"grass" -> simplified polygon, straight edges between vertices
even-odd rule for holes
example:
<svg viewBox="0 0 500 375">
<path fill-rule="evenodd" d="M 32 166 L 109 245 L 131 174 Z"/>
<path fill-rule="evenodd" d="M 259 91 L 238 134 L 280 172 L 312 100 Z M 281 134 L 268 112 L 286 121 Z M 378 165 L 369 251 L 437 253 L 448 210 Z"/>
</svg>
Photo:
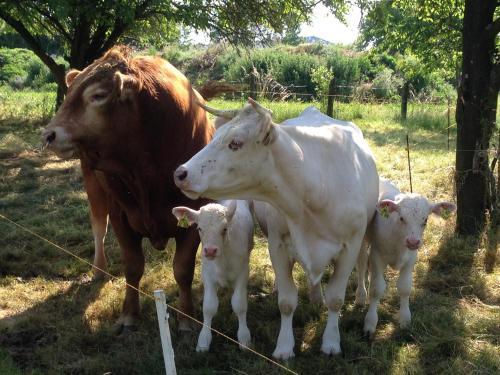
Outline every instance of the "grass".
<svg viewBox="0 0 500 375">
<path fill-rule="evenodd" d="M 455 374 L 492 374 L 500 372 L 500 274 L 497 263 L 486 265 L 489 242 L 457 239 L 453 233 L 453 218 L 447 222 L 433 218 L 426 232 L 424 249 L 420 253 L 414 278 L 415 286 L 410 300 L 413 318 L 410 330 L 398 329 L 396 314 L 398 305 L 394 272 L 387 272 L 388 289 L 379 309 L 380 320 L 375 341 L 369 344 L 362 336 L 364 310 L 354 306 L 355 277 L 351 277 L 340 322 L 342 355 L 332 358 L 319 354 L 321 337 L 326 321 L 326 308 L 308 304 L 305 277 L 297 266 L 294 275 L 299 284 L 299 305 L 294 318 L 296 358 L 284 364 L 300 374 L 367 373 L 412 374 L 436 373 Z M 0 374 L 162 374 L 164 370 L 154 302 L 149 297 L 141 296 L 142 314 L 140 330 L 123 337 L 114 335 L 112 327 L 120 312 L 124 293 L 123 276 L 118 245 L 112 233 L 105 239 L 111 274 L 118 275 L 118 280 L 88 281 L 89 267 L 48 244 L 0 219 Z M 88 260 L 93 258 L 93 245 L 86 200 L 77 161 L 60 161 L 56 157 L 38 152 L 38 130 L 50 119 L 53 95 L 11 92 L 0 94 L 0 213 Z M 453 199 L 453 176 L 454 152 L 447 150 L 445 107 L 410 108 L 406 128 L 397 120 L 398 106 L 386 105 L 338 104 L 335 117 L 354 121 L 364 132 L 376 156 L 380 174 L 392 179 L 404 190 L 409 190 L 406 153 L 406 133 L 410 134 L 413 188 L 434 200 Z M 281 370 L 250 353 L 239 351 L 236 346 L 215 335 L 210 354 L 195 353 L 196 334 L 179 336 L 175 319 L 170 319 L 178 374 L 282 374 Z M 273 286 L 274 278 L 265 240 L 257 233 L 251 268 L 248 321 L 256 351 L 271 356 L 279 328 L 279 312 Z M 176 304 L 176 288 L 172 273 L 172 242 L 165 251 L 153 250 L 145 240 L 146 270 L 141 286 L 147 294 L 160 287 L 165 289 L 169 303 Z M 224 290 L 213 326 L 234 337 L 238 322 L 231 312 L 229 291 Z M 273 109 L 277 122 L 296 115 L 310 104 L 302 103 L 263 103 Z M 194 285 L 197 318 L 201 317 L 201 294 L 199 258 Z M 226 109 L 243 104 L 214 100 L 211 105 Z"/>
</svg>

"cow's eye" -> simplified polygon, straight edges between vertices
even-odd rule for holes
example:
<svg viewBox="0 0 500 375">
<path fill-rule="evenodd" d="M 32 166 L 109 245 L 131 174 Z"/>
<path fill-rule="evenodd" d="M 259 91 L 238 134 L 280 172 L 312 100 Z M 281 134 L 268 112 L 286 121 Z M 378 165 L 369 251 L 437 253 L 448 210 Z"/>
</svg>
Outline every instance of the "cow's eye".
<svg viewBox="0 0 500 375">
<path fill-rule="evenodd" d="M 222 237 L 223 236 L 226 235 L 227 232 L 227 228 L 223 228 L 221 232 Z"/>
<path fill-rule="evenodd" d="M 405 219 L 402 217 L 400 217 L 400 222 L 404 224 L 406 223 Z"/>
<path fill-rule="evenodd" d="M 106 96 L 108 96 L 106 92 L 98 92 L 94 94 L 90 98 L 92 102 L 98 102 L 102 101 L 108 97 Z"/>
<path fill-rule="evenodd" d="M 243 146 L 243 142 L 234 139 L 229 143 L 228 148 L 234 151 L 235 151 L 239 149 Z"/>
</svg>

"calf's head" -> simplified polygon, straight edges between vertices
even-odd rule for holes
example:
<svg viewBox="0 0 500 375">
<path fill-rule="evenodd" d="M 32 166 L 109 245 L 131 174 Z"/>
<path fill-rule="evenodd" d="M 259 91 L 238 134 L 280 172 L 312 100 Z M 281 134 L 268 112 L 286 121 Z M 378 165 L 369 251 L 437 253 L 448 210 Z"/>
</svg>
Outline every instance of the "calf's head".
<svg viewBox="0 0 500 375">
<path fill-rule="evenodd" d="M 202 255 L 208 259 L 213 259 L 218 256 L 222 256 L 224 246 L 228 233 L 228 227 L 234 215 L 237 206 L 237 202 L 233 200 L 228 207 L 214 203 L 208 204 L 202 207 L 198 211 L 183 206 L 173 208 L 172 213 L 179 220 L 186 217 L 190 225 L 197 224 L 197 228 L 202 242 Z"/>
<path fill-rule="evenodd" d="M 277 126 L 272 122 L 271 112 L 250 98 L 249 103 L 240 110 L 221 111 L 202 105 L 204 109 L 228 121 L 216 121 L 216 125 L 219 125 L 211 142 L 184 164 L 178 167 L 174 174 L 175 183 L 188 197 L 195 199 L 201 196 L 214 199 L 241 198 L 258 187 L 260 183 L 258 176 L 261 169 L 265 167 L 265 163 L 269 156 L 269 148 L 278 136 Z"/>
<path fill-rule="evenodd" d="M 415 194 L 399 194 L 394 200 L 386 199 L 381 200 L 377 205 L 377 209 L 382 216 L 388 216 L 384 220 L 391 220 L 392 228 L 396 238 L 393 239 L 401 242 L 401 245 L 411 250 L 417 250 L 422 244 L 422 240 L 423 232 L 426 226 L 428 217 L 431 213 L 444 218 L 447 218 L 451 212 L 455 211 L 456 207 L 453 203 L 447 202 L 441 202 L 433 204 L 421 195 Z"/>
</svg>

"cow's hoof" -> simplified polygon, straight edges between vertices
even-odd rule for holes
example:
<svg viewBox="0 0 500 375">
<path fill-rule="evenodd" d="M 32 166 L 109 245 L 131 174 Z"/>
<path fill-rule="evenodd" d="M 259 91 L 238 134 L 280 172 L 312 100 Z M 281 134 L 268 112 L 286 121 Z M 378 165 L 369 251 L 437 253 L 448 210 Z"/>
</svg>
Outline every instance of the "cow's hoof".
<svg viewBox="0 0 500 375">
<path fill-rule="evenodd" d="M 197 346 L 196 349 L 197 352 L 200 353 L 204 353 L 209 351 L 209 346 Z"/>
<path fill-rule="evenodd" d="M 285 349 L 279 349 L 277 348 L 272 354 L 275 359 L 285 361 L 289 359 L 294 357 L 294 353 L 292 348 L 291 350 Z"/>
<path fill-rule="evenodd" d="M 113 332 L 117 335 L 125 337 L 132 333 L 137 331 L 138 327 L 135 325 L 125 325 L 122 323 L 116 323 L 113 328 Z"/>
<path fill-rule="evenodd" d="M 375 337 L 375 332 L 373 331 L 364 330 L 363 333 L 364 336 L 367 341 L 371 343 L 372 342 L 374 341 Z"/>
<path fill-rule="evenodd" d="M 198 329 L 198 325 L 193 321 L 185 319 L 181 319 L 183 320 L 178 321 L 178 327 L 179 333 L 183 334 L 186 333 L 190 333 Z"/>
<path fill-rule="evenodd" d="M 323 343 L 321 349 L 322 352 L 327 355 L 336 355 L 341 354 L 341 351 L 340 344 L 335 342 L 332 342 L 328 343 Z"/>
</svg>

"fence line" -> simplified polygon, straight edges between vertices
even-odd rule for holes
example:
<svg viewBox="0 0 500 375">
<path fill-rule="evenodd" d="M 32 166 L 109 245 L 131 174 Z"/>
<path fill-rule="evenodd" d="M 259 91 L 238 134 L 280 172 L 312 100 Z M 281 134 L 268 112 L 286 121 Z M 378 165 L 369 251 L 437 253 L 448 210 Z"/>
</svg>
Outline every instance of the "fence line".
<svg viewBox="0 0 500 375">
<path fill-rule="evenodd" d="M 209 329 L 220 336 L 234 343 L 274 365 L 294 375 L 299 375 L 298 373 L 281 364 L 253 349 L 247 346 L 241 344 L 236 340 L 220 331 L 206 325 L 199 320 L 168 304 L 166 304 L 167 308 L 168 308 L 200 325 Z M 40 239 L 48 243 L 67 254 L 101 272 L 114 280 L 121 281 L 119 277 L 115 276 L 108 272 L 93 264 L 87 260 L 62 247 L 24 226 L 14 221 L 0 213 L 0 217 L 11 224 Z M 155 301 L 154 295 L 147 293 L 124 281 L 125 285 L 135 290 L 140 294 Z"/>
</svg>

